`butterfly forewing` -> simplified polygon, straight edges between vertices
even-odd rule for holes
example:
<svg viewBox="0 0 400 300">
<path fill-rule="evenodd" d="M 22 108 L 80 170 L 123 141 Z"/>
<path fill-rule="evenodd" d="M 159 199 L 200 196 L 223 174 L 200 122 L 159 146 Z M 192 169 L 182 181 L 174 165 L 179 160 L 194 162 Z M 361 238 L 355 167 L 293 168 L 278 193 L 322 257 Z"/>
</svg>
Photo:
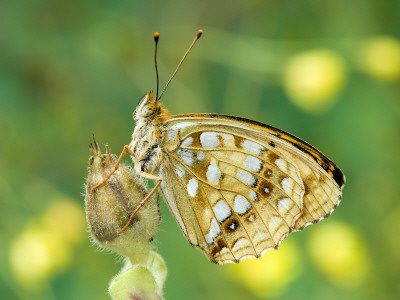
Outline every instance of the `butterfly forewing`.
<svg viewBox="0 0 400 300">
<path fill-rule="evenodd" d="M 175 178 L 170 184 L 165 183 L 162 188 L 170 207 L 177 206 L 175 210 L 171 208 L 189 241 L 203 250 L 210 259 L 220 263 L 232 261 L 236 262 L 248 256 L 259 256 L 268 249 L 276 248 L 280 243 L 293 229 L 297 230 L 328 215 L 338 203 L 340 192 L 338 185 L 328 173 L 307 155 L 290 143 L 267 132 L 238 121 L 232 117 L 203 115 L 175 116 L 164 124 L 166 134 L 162 144 L 167 156 L 161 165 L 161 170 L 169 170 L 168 178 Z"/>
<path fill-rule="evenodd" d="M 274 144 L 287 159 L 291 161 L 297 166 L 304 185 L 305 191 L 303 198 L 303 210 L 301 215 L 294 226 L 294 230 L 300 230 L 310 224 L 315 223 L 324 218 L 328 217 L 339 204 L 341 199 L 341 191 L 344 184 L 344 176 L 338 167 L 326 157 L 311 146 L 295 137 L 277 129 L 267 126 L 266 131 L 277 130 L 271 133 L 265 132 L 261 133 L 254 129 L 253 136 L 257 139 L 264 139 L 266 134 L 274 140 Z"/>
</svg>

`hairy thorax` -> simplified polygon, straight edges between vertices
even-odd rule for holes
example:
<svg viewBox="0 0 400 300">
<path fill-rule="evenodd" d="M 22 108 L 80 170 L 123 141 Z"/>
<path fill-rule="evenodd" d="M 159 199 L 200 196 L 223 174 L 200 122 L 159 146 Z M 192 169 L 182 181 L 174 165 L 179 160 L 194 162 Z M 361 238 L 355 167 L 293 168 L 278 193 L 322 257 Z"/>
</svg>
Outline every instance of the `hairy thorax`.
<svg viewBox="0 0 400 300">
<path fill-rule="evenodd" d="M 135 168 L 137 172 L 144 171 L 142 172 L 151 173 L 155 171 L 159 165 L 162 158 L 162 152 L 159 146 L 159 143 L 162 138 L 162 132 L 159 125 L 154 123 L 149 120 L 143 121 L 138 122 L 133 133 L 132 137 L 132 141 L 129 146 L 130 150 L 134 153 L 133 154 L 132 158 L 135 164 Z"/>
</svg>

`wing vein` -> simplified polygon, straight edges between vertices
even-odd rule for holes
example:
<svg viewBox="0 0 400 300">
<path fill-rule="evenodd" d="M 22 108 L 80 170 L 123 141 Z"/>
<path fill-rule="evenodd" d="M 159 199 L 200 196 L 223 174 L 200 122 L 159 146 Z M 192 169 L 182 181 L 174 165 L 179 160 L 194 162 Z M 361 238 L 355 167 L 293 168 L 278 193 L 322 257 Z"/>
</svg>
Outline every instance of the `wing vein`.
<svg viewBox="0 0 400 300">
<path fill-rule="evenodd" d="M 257 156 L 250 152 L 248 152 L 237 149 L 232 148 L 232 149 L 227 148 L 207 149 L 200 148 L 196 147 L 182 147 L 181 149 L 191 150 L 207 152 L 217 151 L 222 152 L 236 152 L 241 153 L 246 155 L 255 157 L 259 159 L 264 163 L 275 168 L 277 166 L 272 163 L 265 160 L 259 158 L 262 156 Z M 288 176 L 290 176 L 288 174 L 282 171 L 280 171 Z M 276 154 L 276 152 L 271 150 L 268 151 L 272 151 L 271 152 Z M 280 152 L 277 153 L 281 154 Z"/>
<path fill-rule="evenodd" d="M 206 185 L 210 186 L 215 189 L 217 190 L 230 192 L 234 193 L 238 193 L 235 191 L 222 188 L 216 188 L 201 178 L 197 177 L 193 171 L 185 165 L 180 162 L 178 158 L 175 157 L 175 155 L 171 154 L 170 157 L 174 158 L 176 161 L 201 182 Z M 293 227 L 287 223 L 285 219 L 269 201 L 265 197 L 266 201 L 271 208 L 281 217 L 284 222 L 288 227 L 288 228 L 292 229 Z M 264 220 L 261 216 L 257 209 L 256 210 L 269 234 L 271 238 L 275 245 L 277 245 L 277 242 L 275 242 L 274 238 Z M 247 188 L 248 186 L 243 182 L 235 177 L 233 177 L 227 174 L 229 176 L 243 185 Z M 255 190 L 250 187 L 253 191 Z M 261 196 L 260 194 L 261 198 L 265 198 Z M 293 214 L 291 216 L 295 217 Z"/>
<path fill-rule="evenodd" d="M 219 223 L 218 221 L 217 223 L 220 229 L 222 239 L 223 238 L 225 242 L 225 243 L 229 249 L 229 250 L 232 255 L 234 259 L 234 260 L 238 260 L 237 259 L 233 253 L 232 249 L 228 242 L 227 241 L 223 232 L 223 229 Z M 211 209 L 213 215 L 216 220 L 217 220 L 216 216 L 207 196 L 207 195 L 201 186 L 200 184 L 199 187 L 201 190 L 202 188 L 202 192 L 205 196 L 206 201 L 207 200 L 208 205 Z"/>
<path fill-rule="evenodd" d="M 199 224 L 199 228 L 205 242 L 205 239 L 206 241 L 204 233 L 200 225 L 200 223 L 197 215 L 191 202 L 189 201 L 188 201 L 193 212 L 193 213 L 196 217 L 197 223 Z M 185 218 L 181 217 L 182 221 L 185 225 L 186 229 L 187 232 L 189 230 L 186 228 L 190 228 L 185 224 Z M 185 190 L 185 186 L 183 184 L 182 180 L 177 180 L 181 185 L 183 189 L 184 190 Z M 182 216 L 181 210 L 180 209 L 178 205 L 176 205 L 177 208 L 179 212 L 180 216 Z M 189 235 L 189 233 L 186 234 L 188 234 L 188 238 L 190 238 Z M 197 244 L 200 246 L 200 243 Z M 167 168 L 171 170 L 173 169 Z M 174 191 L 174 195 L 175 197 L 175 193 Z M 176 199 L 176 197 L 173 198 Z M 166 202 L 168 202 L 167 200 Z"/>
<path fill-rule="evenodd" d="M 257 252 L 252 242 L 251 242 L 252 240 L 246 228 L 247 227 L 242 225 L 244 224 L 241 217 L 236 218 L 238 219 L 241 225 L 244 229 L 249 240 L 250 241 L 254 251 L 255 255 L 257 255 Z M 221 190 L 222 189 L 217 189 L 218 192 L 224 200 L 228 205 L 230 208 L 233 213 L 234 211 L 234 210 L 224 196 L 222 195 Z M 233 194 L 239 194 L 236 192 L 232 191 Z M 218 164 L 219 166 L 219 162 L 218 160 Z"/>
<path fill-rule="evenodd" d="M 271 233 L 268 226 L 267 225 L 259 212 L 256 208 L 257 207 L 253 206 L 255 211 L 256 211 L 262 222 L 264 226 L 267 230 L 275 246 L 277 244 L 274 239 L 274 238 Z M 266 199 L 268 204 L 274 211 L 280 215 L 272 204 Z M 247 185 L 246 184 L 234 177 L 230 176 L 232 178 L 238 182 L 243 185 Z M 286 224 L 289 228 L 289 226 L 286 221 L 282 218 L 283 220 Z"/>
<path fill-rule="evenodd" d="M 242 170 L 250 173 L 265 181 L 270 182 L 269 180 L 268 180 L 264 177 L 254 172 L 244 168 L 236 165 L 224 160 L 217 158 L 215 155 L 211 154 L 210 155 L 220 162 L 222 162 L 230 165 Z M 278 188 L 281 192 L 289 197 L 291 197 L 277 185 L 273 184 L 274 186 Z M 292 178 L 287 173 L 283 172 L 281 173 L 283 173 L 289 177 Z M 300 196 L 301 196 L 300 194 L 296 192 L 297 195 Z"/>
<path fill-rule="evenodd" d="M 325 188 L 325 184 L 326 183 L 322 184 L 319 185 L 326 195 L 328 199 L 327 201 L 323 203 L 324 204 L 328 203 L 328 201 L 331 201 L 333 204 L 334 206 L 335 204 L 332 200 L 332 198 L 328 192 L 327 192 Z M 313 169 L 313 171 L 315 175 L 315 171 Z M 335 199 L 336 201 L 336 196 Z M 322 206 L 322 204 L 320 205 Z M 332 192 L 332 189 L 331 190 Z"/>
</svg>

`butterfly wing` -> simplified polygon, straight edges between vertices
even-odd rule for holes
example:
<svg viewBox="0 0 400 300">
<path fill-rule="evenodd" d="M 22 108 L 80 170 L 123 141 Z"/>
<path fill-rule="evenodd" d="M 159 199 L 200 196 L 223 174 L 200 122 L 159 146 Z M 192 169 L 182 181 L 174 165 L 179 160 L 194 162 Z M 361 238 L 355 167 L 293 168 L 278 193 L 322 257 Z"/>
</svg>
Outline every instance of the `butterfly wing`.
<svg viewBox="0 0 400 300">
<path fill-rule="evenodd" d="M 291 231 L 300 229 L 329 215 L 340 201 L 341 189 L 344 183 L 343 174 L 332 162 L 311 146 L 293 136 L 272 127 L 241 118 L 220 115 L 200 114 L 173 116 L 164 125 L 165 134 L 162 143 L 164 158 L 160 166 L 160 175 L 163 179 L 161 186 L 165 198 L 177 221 L 189 242 L 203 251 L 211 261 L 220 263 L 240 261 L 247 257 L 260 257 L 265 251 L 278 247 L 281 242 Z"/>
</svg>

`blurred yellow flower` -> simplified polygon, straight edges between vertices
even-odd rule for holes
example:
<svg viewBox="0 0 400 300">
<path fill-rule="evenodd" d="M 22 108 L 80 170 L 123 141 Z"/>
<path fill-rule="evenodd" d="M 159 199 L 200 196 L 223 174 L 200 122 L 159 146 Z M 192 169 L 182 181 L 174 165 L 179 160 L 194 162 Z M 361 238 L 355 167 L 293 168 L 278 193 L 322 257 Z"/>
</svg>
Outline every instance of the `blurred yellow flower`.
<svg viewBox="0 0 400 300">
<path fill-rule="evenodd" d="M 284 88 L 293 103 L 309 113 L 319 113 L 327 110 L 331 105 L 334 100 L 336 95 L 343 87 L 346 81 L 346 65 L 344 61 L 339 55 L 332 51 L 323 49 L 316 49 L 297 54 L 290 58 L 287 63 L 284 70 L 283 79 Z"/>
<path fill-rule="evenodd" d="M 40 290 L 44 283 L 55 274 L 63 270 L 70 264 L 72 255 L 72 246 L 81 241 L 85 234 L 85 220 L 83 209 L 72 200 L 66 199 L 53 201 L 45 210 L 43 214 L 31 220 L 23 232 L 14 239 L 10 245 L 9 254 L 10 267 L 15 277 L 24 288 L 32 290 Z"/>
<path fill-rule="evenodd" d="M 74 245 L 82 241 L 87 235 L 85 230 L 86 228 L 85 214 L 84 213 L 83 207 L 71 199 L 65 198 L 57 199 L 50 204 L 45 211 L 41 219 L 44 225 L 50 228 L 58 233 L 65 241 Z"/>
<path fill-rule="evenodd" d="M 247 287 L 256 295 L 259 297 L 273 297 L 279 295 L 285 286 L 299 275 L 300 267 L 300 256 L 297 247 L 289 241 L 285 241 L 278 251 L 269 251 L 260 258 L 258 259 L 249 258 L 238 264 L 232 265 L 228 265 L 226 270 L 231 277 Z"/>
<path fill-rule="evenodd" d="M 35 225 L 30 226 L 12 242 L 9 253 L 10 259 L 10 267 L 19 283 L 26 288 L 34 290 L 40 289 L 45 281 L 56 272 L 63 269 L 69 264 L 71 257 L 70 248 L 66 246 L 62 238 L 53 232 Z"/>
<path fill-rule="evenodd" d="M 361 66 L 365 72 L 374 77 L 386 81 L 391 81 L 400 78 L 400 42 L 399 40 L 389 36 L 378 36 L 366 42 L 362 45 L 360 59 Z"/>
<path fill-rule="evenodd" d="M 308 248 L 312 261 L 319 270 L 329 279 L 336 284 L 344 286 L 357 286 L 365 279 L 369 266 L 369 259 L 367 253 L 365 244 L 356 229 L 345 223 L 333 222 L 321 223 L 318 227 L 314 228 L 308 244 Z"/>
</svg>

